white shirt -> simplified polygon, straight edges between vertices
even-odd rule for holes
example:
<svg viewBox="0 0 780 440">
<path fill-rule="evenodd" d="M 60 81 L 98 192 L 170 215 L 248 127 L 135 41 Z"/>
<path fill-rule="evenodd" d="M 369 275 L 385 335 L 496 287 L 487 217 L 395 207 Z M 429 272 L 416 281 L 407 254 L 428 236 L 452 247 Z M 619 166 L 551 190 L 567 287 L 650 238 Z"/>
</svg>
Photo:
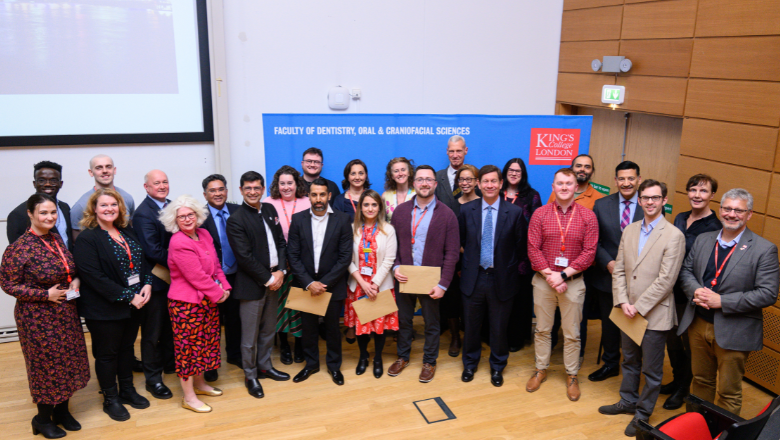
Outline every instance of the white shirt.
<svg viewBox="0 0 780 440">
<path fill-rule="evenodd" d="M 457 171 L 450 165 L 448 165 L 447 171 L 447 175 L 452 191 L 456 190 L 455 179 Z"/>
<path fill-rule="evenodd" d="M 259 212 L 257 213 L 261 215 L 261 222 L 263 223 L 266 232 L 269 250 L 270 267 L 278 266 L 279 262 L 278 256 L 278 252 L 276 248 L 275 242 L 272 231 L 266 222 L 262 217 L 261 213 Z M 275 278 L 272 273 L 271 279 L 264 285 L 269 286 L 275 282 Z"/>
<path fill-rule="evenodd" d="M 319 272 L 319 266 L 321 254 L 328 222 L 329 216 L 333 211 L 329 204 L 325 215 L 321 216 L 314 214 L 312 209 L 310 209 L 312 220 L 312 232 L 314 252 L 314 260 L 315 272 Z"/>
</svg>

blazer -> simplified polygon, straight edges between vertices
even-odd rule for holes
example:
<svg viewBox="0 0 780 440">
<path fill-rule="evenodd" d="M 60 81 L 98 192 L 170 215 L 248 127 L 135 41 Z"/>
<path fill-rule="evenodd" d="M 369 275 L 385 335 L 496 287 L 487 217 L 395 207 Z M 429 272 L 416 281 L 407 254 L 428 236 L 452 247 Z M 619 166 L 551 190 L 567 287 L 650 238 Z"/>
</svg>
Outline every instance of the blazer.
<svg viewBox="0 0 780 440">
<path fill-rule="evenodd" d="M 158 206 L 148 195 L 137 208 L 133 216 L 133 226 L 136 232 L 140 243 L 144 251 L 145 256 L 151 270 L 158 264 L 166 268 L 168 267 L 168 248 L 172 233 L 169 233 L 158 219 L 160 210 Z M 152 291 L 167 291 L 169 287 L 168 283 L 153 275 Z"/>
<path fill-rule="evenodd" d="M 449 287 L 455 273 L 456 266 L 460 258 L 460 240 L 458 220 L 450 208 L 437 199 L 436 205 L 433 211 L 426 238 L 422 261 L 422 266 L 441 267 L 441 277 L 438 284 L 445 288 Z M 411 244 L 412 230 L 411 224 L 412 220 L 412 211 L 417 195 L 411 199 L 399 205 L 394 212 L 392 219 L 392 224 L 395 229 L 398 242 L 398 248 L 395 261 L 393 266 L 414 264 Z"/>
<path fill-rule="evenodd" d="M 379 291 L 383 291 L 394 287 L 393 283 L 394 277 L 389 275 L 396 257 L 397 247 L 397 241 L 395 230 L 392 225 L 386 223 L 384 229 L 384 233 L 378 230 L 376 234 L 377 250 L 377 268 L 370 281 L 379 287 Z M 349 275 L 359 271 L 359 259 L 363 258 L 362 245 L 362 234 L 353 235 L 353 245 L 352 260 L 348 270 Z M 357 282 L 351 275 L 348 282 L 349 288 L 352 291 L 356 290 Z"/>
<path fill-rule="evenodd" d="M 117 320 L 130 318 L 133 308 L 126 302 L 117 300 L 129 286 L 110 242 L 100 235 L 104 234 L 100 227 L 82 230 L 78 235 L 74 249 L 74 259 L 76 263 L 81 284 L 79 290 L 80 296 L 77 300 L 79 314 L 85 318 L 99 320 Z M 141 284 L 146 279 L 151 278 L 151 267 L 144 258 L 139 261 L 132 262 L 140 265 Z M 118 228 L 126 239 L 141 244 L 138 237 L 132 228 Z"/>
<path fill-rule="evenodd" d="M 272 234 L 278 257 L 278 264 L 279 270 L 286 271 L 287 263 L 287 247 L 276 210 L 271 204 L 261 203 L 261 212 L 244 202 L 229 218 L 227 222 L 226 231 L 229 243 L 236 259 L 238 268 L 232 294 L 235 299 L 242 300 L 258 300 L 263 298 L 266 292 L 266 284 L 272 279 L 267 233 L 262 221 L 267 224 Z"/>
<path fill-rule="evenodd" d="M 519 264 L 526 251 L 527 227 L 523 213 L 523 209 L 500 198 L 494 234 L 493 259 L 493 266 L 495 270 L 496 294 L 499 300 L 504 301 L 511 299 L 518 293 L 521 286 L 519 269 Z M 482 218 L 482 199 L 478 199 L 462 205 L 460 215 L 458 219 L 460 235 L 460 244 L 463 248 L 460 289 L 464 296 L 470 297 L 475 289 L 479 270 L 483 227 Z"/>
<path fill-rule="evenodd" d="M 435 195 L 438 201 L 443 202 L 448 207 L 455 212 L 459 209 L 459 203 L 453 195 L 454 190 L 450 184 L 447 172 L 449 167 L 449 163 L 445 168 L 441 169 L 435 173 L 437 184 L 435 191 Z M 473 190 L 481 198 L 482 194 L 478 187 Z"/>
<path fill-rule="evenodd" d="M 339 301 L 347 298 L 347 271 L 353 255 L 353 235 L 352 224 L 348 215 L 334 210 L 329 216 L 319 262 L 319 271 L 315 271 L 314 260 L 314 248 L 312 226 L 311 209 L 293 214 L 289 233 L 288 252 L 289 263 L 293 273 L 295 286 L 305 289 L 311 282 L 318 281 L 327 286 L 327 291 L 332 293 L 331 301 Z"/>
<path fill-rule="evenodd" d="M 200 227 L 208 231 L 212 239 L 220 264 L 222 261 L 222 244 L 220 240 L 218 230 L 215 221 L 207 205 L 206 209 L 208 214 L 206 219 Z M 226 206 L 231 217 L 240 206 L 237 204 L 227 202 Z"/>
<path fill-rule="evenodd" d="M 173 235 L 169 247 L 169 263 L 171 283 L 167 298 L 190 303 L 199 303 L 206 298 L 213 303 L 217 303 L 223 296 L 223 290 L 231 290 L 231 286 L 226 279 L 216 254 L 210 234 L 205 229 L 199 228 L 195 230 L 200 241 L 196 242 L 180 231 Z M 219 280 L 220 286 L 214 281 Z"/>
<path fill-rule="evenodd" d="M 775 245 L 746 228 L 732 256 L 729 260 L 719 281 L 722 309 L 714 309 L 714 330 L 716 342 L 724 349 L 742 351 L 762 350 L 763 346 L 763 308 L 775 303 L 777 299 L 780 273 L 778 258 L 778 250 Z M 692 301 L 695 290 L 705 285 L 703 275 L 720 231 L 713 231 L 699 235 L 684 262 L 679 276 L 681 285 L 689 300 L 679 327 L 678 334 L 685 332 L 695 316 L 695 306 Z"/>
<path fill-rule="evenodd" d="M 596 216 L 599 228 L 599 235 L 594 265 L 586 271 L 586 279 L 597 289 L 603 292 L 612 292 L 612 276 L 607 269 L 607 263 L 617 259 L 618 251 L 623 233 L 620 228 L 620 222 L 619 207 L 620 203 L 619 192 L 595 201 L 593 211 Z M 642 208 L 637 204 L 631 223 L 641 221 L 644 216 Z"/>
<path fill-rule="evenodd" d="M 685 236 L 662 216 L 650 234 L 640 254 L 638 250 L 642 222 L 634 222 L 626 227 L 621 239 L 612 279 L 613 304 L 616 306 L 623 303 L 634 305 L 638 313 L 648 320 L 647 330 L 665 331 L 669 330 L 678 323 L 673 293 L 673 288 L 685 255 Z"/>
<path fill-rule="evenodd" d="M 7 217 L 7 236 L 9 245 L 13 243 L 31 227 L 29 216 L 27 214 L 26 201 L 14 209 Z M 74 243 L 72 231 L 71 216 L 71 210 L 69 205 L 62 201 L 58 200 L 58 207 L 62 214 L 65 218 L 68 243 L 68 250 L 73 252 L 74 248 Z M 58 234 L 56 227 L 50 231 Z"/>
</svg>

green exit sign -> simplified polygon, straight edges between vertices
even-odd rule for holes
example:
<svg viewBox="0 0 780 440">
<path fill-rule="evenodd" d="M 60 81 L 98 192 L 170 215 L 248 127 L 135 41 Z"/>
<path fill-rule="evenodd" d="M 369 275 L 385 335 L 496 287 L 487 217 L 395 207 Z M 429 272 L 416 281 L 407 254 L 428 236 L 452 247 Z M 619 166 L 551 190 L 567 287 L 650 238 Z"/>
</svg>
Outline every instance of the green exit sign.
<svg viewBox="0 0 780 440">
<path fill-rule="evenodd" d="M 623 86 L 604 85 L 602 89 L 602 103 L 609 104 L 623 104 L 625 97 L 625 87 Z"/>
</svg>

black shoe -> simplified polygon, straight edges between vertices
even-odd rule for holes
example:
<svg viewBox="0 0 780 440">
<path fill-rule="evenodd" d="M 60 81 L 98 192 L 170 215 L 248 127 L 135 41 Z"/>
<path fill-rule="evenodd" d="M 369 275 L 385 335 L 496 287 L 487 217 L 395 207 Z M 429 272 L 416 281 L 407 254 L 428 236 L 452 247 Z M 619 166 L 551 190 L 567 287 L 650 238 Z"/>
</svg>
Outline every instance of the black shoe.
<svg viewBox="0 0 780 440">
<path fill-rule="evenodd" d="M 158 399 L 169 399 L 173 397 L 173 395 L 169 388 L 161 382 L 153 384 L 146 383 L 146 390 L 154 397 Z"/>
<path fill-rule="evenodd" d="M 356 375 L 360 375 L 364 374 L 367 368 L 369 363 L 368 358 L 363 358 L 365 359 L 359 359 L 359 361 L 356 367 Z"/>
<path fill-rule="evenodd" d="M 290 346 L 287 344 L 288 345 L 284 345 L 280 346 L 280 359 L 283 364 L 288 365 L 292 364 L 293 362 L 293 358 Z"/>
<path fill-rule="evenodd" d="M 609 405 L 602 406 L 598 408 L 599 413 L 607 415 L 630 414 L 636 414 L 636 405 L 629 406 L 625 406 L 620 400 L 617 404 Z"/>
<path fill-rule="evenodd" d="M 524 345 L 520 344 L 522 345 L 514 346 L 510 346 L 509 348 L 509 352 L 517 352 L 523 349 L 524 347 Z"/>
<path fill-rule="evenodd" d="M 332 379 L 335 384 L 340 386 L 344 384 L 344 378 L 342 374 L 339 370 L 332 371 L 328 368 L 328 373 L 330 374 Z"/>
<path fill-rule="evenodd" d="M 218 370 L 214 369 L 216 370 L 210 370 L 205 372 L 204 374 L 204 378 L 206 382 L 213 382 L 217 380 L 218 380 L 219 374 L 218 375 Z"/>
<path fill-rule="evenodd" d="M 374 377 L 378 379 L 382 377 L 383 373 L 383 363 L 381 359 L 377 360 L 374 360 L 373 365 L 373 369 Z"/>
<path fill-rule="evenodd" d="M 683 405 L 685 397 L 689 394 L 688 392 L 689 386 L 679 387 L 679 388 L 667 398 L 663 405 L 663 408 L 669 410 L 674 410 L 679 409 Z"/>
<path fill-rule="evenodd" d="M 469 382 L 473 380 L 476 369 L 471 369 L 465 368 L 462 373 L 462 374 L 461 378 L 463 382 Z"/>
<path fill-rule="evenodd" d="M 634 418 L 627 426 L 624 432 L 625 436 L 630 437 L 636 437 L 637 433 L 637 418 Z"/>
<path fill-rule="evenodd" d="M 248 393 L 252 396 L 259 399 L 264 397 L 263 389 L 261 385 L 257 379 L 245 379 L 245 385 L 248 390 Z"/>
<path fill-rule="evenodd" d="M 55 405 L 55 409 L 52 415 L 53 422 L 58 425 L 62 425 L 63 428 L 68 431 L 78 431 L 82 428 L 78 421 L 77 422 L 70 412 L 66 409 L 58 411 Z"/>
<path fill-rule="evenodd" d="M 297 363 L 301 363 L 305 361 L 304 356 L 301 338 L 296 336 L 295 340 L 294 353 L 294 362 Z"/>
<path fill-rule="evenodd" d="M 132 372 L 142 373 L 144 370 L 142 361 L 136 358 L 134 358 L 132 370 L 134 371 Z"/>
<path fill-rule="evenodd" d="M 37 416 L 32 419 L 32 431 L 34 435 L 41 434 L 48 439 L 52 439 L 61 438 L 66 436 L 66 432 L 62 429 L 57 426 L 54 422 L 50 421 L 47 423 L 39 423 L 37 420 Z"/>
<path fill-rule="evenodd" d="M 240 368 L 243 368 L 242 361 L 243 360 L 239 357 L 237 358 L 227 358 L 227 363 L 230 364 L 234 365 Z"/>
<path fill-rule="evenodd" d="M 614 377 L 619 375 L 619 367 L 613 367 L 605 365 L 599 369 L 592 373 L 588 376 L 588 380 L 594 382 L 602 381 L 608 379 L 606 378 Z"/>
<path fill-rule="evenodd" d="M 499 387 L 503 386 L 504 381 L 503 377 L 502 372 L 494 369 L 491 369 L 491 382 L 494 386 Z"/>
<path fill-rule="evenodd" d="M 133 377 L 123 379 L 119 379 L 119 393 L 118 395 L 120 403 L 129 405 L 136 409 L 144 409 L 150 407 L 150 402 L 144 397 L 138 394 L 134 386 Z"/>
<path fill-rule="evenodd" d="M 274 368 L 267 370 L 258 370 L 258 379 L 271 379 L 277 381 L 285 381 L 290 380 L 290 375 L 286 373 L 279 371 Z"/>
<path fill-rule="evenodd" d="M 102 389 L 103 397 L 104 395 L 103 410 L 111 419 L 118 421 L 125 421 L 130 419 L 130 414 L 119 401 L 117 384 L 108 389 Z"/>
<path fill-rule="evenodd" d="M 674 379 L 673 381 L 660 387 L 660 394 L 667 395 L 674 393 L 679 387 L 679 385 Z"/>
<path fill-rule="evenodd" d="M 349 327 L 345 329 L 344 333 L 345 335 L 345 339 L 348 344 L 353 344 L 356 342 L 356 338 L 354 337 L 352 338 L 346 337 L 346 335 L 348 332 L 350 328 Z"/>
<path fill-rule="evenodd" d="M 293 378 L 293 382 L 298 383 L 306 380 L 313 374 L 319 372 L 319 367 L 311 368 L 305 367 Z"/>
</svg>

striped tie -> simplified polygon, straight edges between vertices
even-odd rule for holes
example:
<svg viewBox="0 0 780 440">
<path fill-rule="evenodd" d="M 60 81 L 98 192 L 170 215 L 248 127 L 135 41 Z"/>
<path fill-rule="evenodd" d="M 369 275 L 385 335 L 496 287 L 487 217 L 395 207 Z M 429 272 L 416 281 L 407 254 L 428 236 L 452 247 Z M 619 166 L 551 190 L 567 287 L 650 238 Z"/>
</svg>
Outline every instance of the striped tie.
<svg viewBox="0 0 780 440">
<path fill-rule="evenodd" d="M 630 206 L 631 200 L 627 200 L 623 202 L 625 204 L 625 208 L 623 211 L 620 226 L 622 232 L 629 223 L 630 223 Z"/>
</svg>

